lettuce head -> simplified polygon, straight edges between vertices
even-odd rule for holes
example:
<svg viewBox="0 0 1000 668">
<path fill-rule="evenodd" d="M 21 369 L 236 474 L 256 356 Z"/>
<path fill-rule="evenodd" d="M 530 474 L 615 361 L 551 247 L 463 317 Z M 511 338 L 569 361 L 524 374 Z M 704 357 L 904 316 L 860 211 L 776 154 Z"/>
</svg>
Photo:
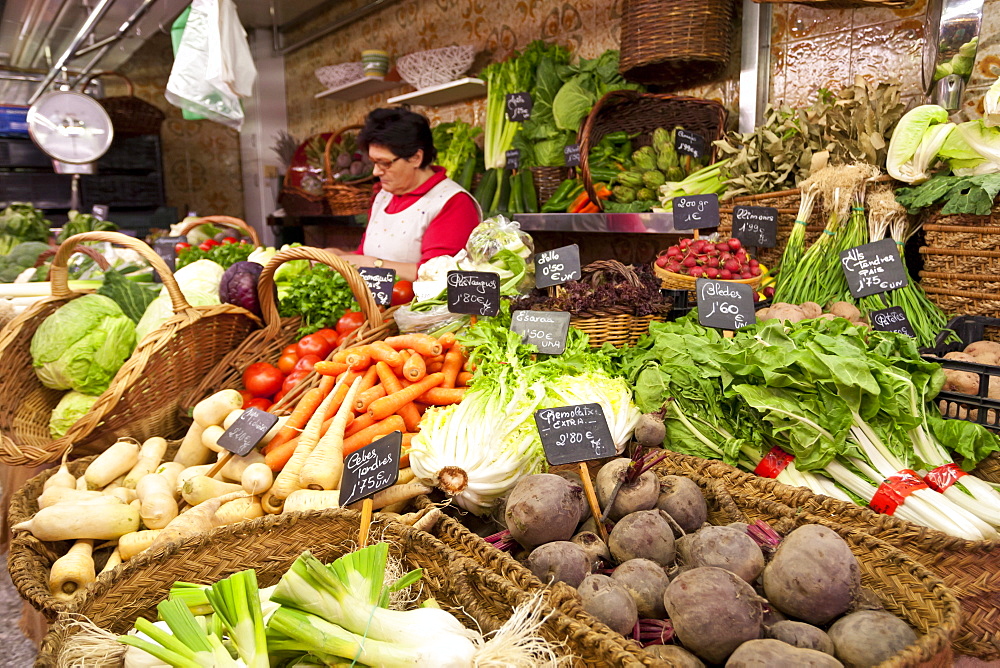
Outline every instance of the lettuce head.
<svg viewBox="0 0 1000 668">
<path fill-rule="evenodd" d="M 938 105 L 922 105 L 911 110 L 902 117 L 893 132 L 889 145 L 886 164 L 887 172 L 895 179 L 909 183 L 920 183 L 930 178 L 930 171 L 939 151 L 956 125 L 948 122 L 948 112 Z"/>
<path fill-rule="evenodd" d="M 89 395 L 74 391 L 66 392 L 51 413 L 49 424 L 51 436 L 56 439 L 64 436 L 72 425 L 86 414 L 97 400 L 100 395 Z"/>
<path fill-rule="evenodd" d="M 135 324 L 113 300 L 102 295 L 88 294 L 66 303 L 43 321 L 32 338 L 30 352 L 36 374 L 44 386 L 53 389 L 71 390 L 97 396 L 107 389 L 113 377 L 132 353 L 136 342 Z"/>
</svg>

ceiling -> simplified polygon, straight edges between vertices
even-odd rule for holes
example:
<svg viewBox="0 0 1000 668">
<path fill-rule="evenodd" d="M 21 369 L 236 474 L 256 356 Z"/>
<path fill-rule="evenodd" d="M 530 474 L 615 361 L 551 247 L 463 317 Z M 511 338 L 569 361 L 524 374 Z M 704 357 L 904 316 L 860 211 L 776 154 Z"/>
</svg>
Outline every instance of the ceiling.
<svg viewBox="0 0 1000 668">
<path fill-rule="evenodd" d="M 0 22 L 0 67 L 8 71 L 47 73 L 73 40 L 100 0 L 1 0 L 3 10 Z M 146 12 L 105 55 L 94 69 L 114 69 L 129 59 L 143 42 L 158 31 L 168 32 L 173 21 L 191 0 L 147 0 L 152 2 Z M 265 28 L 286 26 L 308 16 L 315 8 L 336 4 L 339 0 L 235 0 L 243 24 L 248 27 Z M 121 25 L 142 5 L 143 0 L 110 0 L 110 4 L 89 38 L 82 43 L 84 47 L 116 33 Z M 38 84 L 0 78 L 0 103 L 24 105 Z M 76 71 L 86 66 L 96 56 L 96 52 L 70 60 L 67 64 L 71 71 Z"/>
</svg>

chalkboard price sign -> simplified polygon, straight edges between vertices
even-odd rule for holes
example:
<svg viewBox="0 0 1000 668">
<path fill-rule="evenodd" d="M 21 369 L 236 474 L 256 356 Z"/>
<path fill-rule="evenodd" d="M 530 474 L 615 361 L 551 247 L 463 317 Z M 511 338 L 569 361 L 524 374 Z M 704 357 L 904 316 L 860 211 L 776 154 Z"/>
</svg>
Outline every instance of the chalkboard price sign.
<svg viewBox="0 0 1000 668">
<path fill-rule="evenodd" d="M 105 204 L 93 204 L 91 214 L 96 218 L 102 221 L 106 220 L 109 213 L 109 205 Z"/>
<path fill-rule="evenodd" d="M 512 149 L 505 152 L 505 168 L 509 170 L 519 169 L 520 165 L 520 149 Z"/>
<path fill-rule="evenodd" d="M 732 234 L 746 246 L 769 248 L 775 247 L 777 243 L 778 208 L 739 205 L 734 207 L 732 221 Z"/>
<path fill-rule="evenodd" d="M 677 129 L 675 136 L 675 148 L 678 153 L 688 155 L 696 159 L 700 159 L 706 155 L 708 151 L 705 139 L 697 133 L 681 129 Z"/>
<path fill-rule="evenodd" d="M 578 245 L 573 244 L 568 246 L 541 252 L 534 255 L 536 282 L 536 287 L 541 288 L 549 287 L 570 281 L 580 279 L 582 275 Z"/>
<path fill-rule="evenodd" d="M 892 239 L 888 238 L 851 248 L 840 253 L 842 267 L 852 296 L 859 298 L 900 288 L 908 284 L 905 266 L 900 257 L 896 242 Z"/>
<path fill-rule="evenodd" d="M 719 204 L 718 195 L 714 194 L 694 195 L 673 198 L 672 202 L 674 221 L 674 229 L 678 230 L 699 229 L 715 227 L 719 225 Z"/>
<path fill-rule="evenodd" d="M 696 289 L 699 323 L 704 326 L 725 330 L 734 330 L 756 322 L 756 313 L 753 300 L 753 288 L 748 285 L 734 282 L 699 278 L 696 282 Z"/>
<path fill-rule="evenodd" d="M 358 271 L 370 289 L 377 304 L 385 307 L 391 303 L 393 285 L 395 281 L 396 273 L 394 269 L 386 268 L 364 267 L 359 267 Z"/>
<path fill-rule="evenodd" d="M 489 317 L 498 315 L 500 303 L 500 280 L 498 274 L 491 272 L 461 271 L 449 271 L 447 275 L 447 307 L 449 312 Z"/>
<path fill-rule="evenodd" d="M 523 122 L 530 119 L 533 106 L 533 100 L 531 94 L 527 92 L 511 93 L 506 95 L 506 112 L 507 120 L 511 122 Z"/>
<path fill-rule="evenodd" d="M 534 417 L 548 462 L 552 465 L 568 464 L 609 457 L 616 454 L 615 445 L 603 411 L 599 403 L 591 403 L 535 410 Z"/>
<path fill-rule="evenodd" d="M 872 328 L 881 331 L 888 331 L 895 332 L 915 338 L 916 334 L 907 318 L 905 311 L 899 305 L 876 311 L 870 312 L 869 317 Z"/>
<path fill-rule="evenodd" d="M 398 480 L 401 455 L 402 432 L 396 431 L 354 452 L 345 459 L 340 487 L 341 493 L 340 506 L 346 507 L 393 485 Z"/>
<path fill-rule="evenodd" d="M 578 167 L 581 163 L 580 144 L 571 144 L 564 147 L 564 155 L 565 165 L 568 167 Z"/>
<path fill-rule="evenodd" d="M 278 421 L 278 416 L 250 406 L 236 420 L 218 439 L 219 446 L 239 456 L 244 456 L 251 452 Z"/>
<path fill-rule="evenodd" d="M 537 346 L 539 353 L 556 355 L 561 354 L 565 351 L 566 342 L 571 316 L 569 312 L 558 312 L 523 310 L 513 311 L 510 329 L 521 335 L 524 343 Z"/>
<path fill-rule="evenodd" d="M 153 249 L 156 253 L 167 265 L 172 271 L 175 267 L 176 259 L 177 255 L 176 250 L 176 244 L 182 242 L 186 242 L 186 236 L 171 236 L 169 237 L 161 237 L 153 242 Z M 154 280 L 158 281 L 157 273 L 153 271 Z"/>
</svg>

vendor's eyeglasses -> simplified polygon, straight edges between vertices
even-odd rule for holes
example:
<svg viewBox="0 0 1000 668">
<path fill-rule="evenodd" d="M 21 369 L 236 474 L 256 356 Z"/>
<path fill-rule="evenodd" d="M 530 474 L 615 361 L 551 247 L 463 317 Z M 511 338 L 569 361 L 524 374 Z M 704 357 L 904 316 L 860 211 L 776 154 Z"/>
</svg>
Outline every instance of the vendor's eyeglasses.
<svg viewBox="0 0 1000 668">
<path fill-rule="evenodd" d="M 373 166 L 378 168 L 384 172 L 389 170 L 395 162 L 405 159 L 402 157 L 397 157 L 390 161 L 376 160 L 372 162 Z"/>
</svg>

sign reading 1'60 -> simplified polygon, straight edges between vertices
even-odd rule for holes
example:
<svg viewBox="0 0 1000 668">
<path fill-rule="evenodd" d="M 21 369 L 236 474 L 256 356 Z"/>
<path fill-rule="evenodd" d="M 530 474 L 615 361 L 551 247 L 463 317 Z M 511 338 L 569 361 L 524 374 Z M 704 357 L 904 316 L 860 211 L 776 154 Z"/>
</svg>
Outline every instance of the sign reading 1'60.
<svg viewBox="0 0 1000 668">
<path fill-rule="evenodd" d="M 571 245 L 537 253 L 534 257 L 536 287 L 541 288 L 553 286 L 573 280 L 578 280 L 582 275 L 578 244 Z"/>
</svg>

